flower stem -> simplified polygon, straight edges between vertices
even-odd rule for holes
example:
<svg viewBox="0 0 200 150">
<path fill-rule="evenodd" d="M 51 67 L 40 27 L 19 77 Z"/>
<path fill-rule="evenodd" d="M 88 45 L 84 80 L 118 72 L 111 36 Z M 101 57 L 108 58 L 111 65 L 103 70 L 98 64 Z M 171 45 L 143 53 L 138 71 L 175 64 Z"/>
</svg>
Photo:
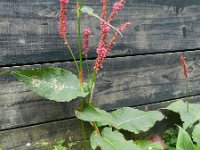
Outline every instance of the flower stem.
<svg viewBox="0 0 200 150">
<path fill-rule="evenodd" d="M 80 73 L 79 67 L 75 57 L 71 48 L 67 39 L 64 39 L 65 44 L 69 50 L 71 54 L 71 56 L 72 56 L 77 69 L 78 73 Z"/>
<path fill-rule="evenodd" d="M 188 98 L 189 90 L 189 82 L 187 77 L 186 79 L 186 91 L 187 97 L 186 98 L 187 108 L 187 112 L 189 112 L 189 96 Z"/>
<path fill-rule="evenodd" d="M 95 70 L 92 75 L 92 83 L 89 96 L 89 103 L 92 103 L 93 95 L 93 87 L 95 83 L 96 79 L 96 75 Z"/>
<path fill-rule="evenodd" d="M 80 67 L 79 67 L 82 72 L 82 47 L 81 32 L 81 22 L 80 15 L 81 13 L 79 4 L 78 0 L 76 0 L 76 7 L 77 11 L 78 25 L 78 40 L 79 54 L 80 63 Z M 83 73 L 80 74 L 79 72 L 80 78 L 81 80 L 82 78 L 82 81 L 79 82 L 82 82 L 83 81 L 83 77 Z"/>
<path fill-rule="evenodd" d="M 97 127 L 96 122 L 93 122 L 93 125 L 95 130 L 99 135 L 100 133 L 98 126 Z"/>
<path fill-rule="evenodd" d="M 84 4 L 85 0 L 82 0 L 81 5 L 80 9 L 81 8 L 82 8 Z"/>
</svg>

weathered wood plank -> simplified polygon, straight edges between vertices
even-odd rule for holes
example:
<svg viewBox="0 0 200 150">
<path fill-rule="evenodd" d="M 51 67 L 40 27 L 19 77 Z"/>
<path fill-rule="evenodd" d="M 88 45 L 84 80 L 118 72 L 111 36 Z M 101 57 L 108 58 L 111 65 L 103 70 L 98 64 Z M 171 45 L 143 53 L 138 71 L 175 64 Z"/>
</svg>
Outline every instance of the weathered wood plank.
<svg viewBox="0 0 200 150">
<path fill-rule="evenodd" d="M 76 147 L 82 147 L 81 143 L 82 139 L 80 123 L 80 121 L 76 119 L 68 119 L 70 120 L 59 121 L 51 123 L 47 123 L 45 124 L 28 127 L 5 131 L 0 132 L 0 145 L 9 150 L 47 150 L 48 148 L 44 145 L 41 143 L 46 142 L 47 142 L 53 145 L 53 144 L 57 143 L 54 141 L 60 141 L 58 140 L 64 139 L 68 142 L 75 142 L 77 143 Z M 87 133 L 88 137 L 91 130 L 91 126 L 90 128 L 87 124 Z M 27 143 L 30 143 L 30 146 L 27 146 Z"/>
<path fill-rule="evenodd" d="M 141 105 L 173 99 L 183 97 L 187 95 L 185 91 L 186 87 L 186 83 L 183 75 L 182 74 L 182 68 L 179 57 L 181 53 L 169 53 L 167 54 L 148 55 L 133 57 L 123 57 L 108 59 L 106 61 L 103 69 L 98 76 L 94 97 L 94 101 L 95 105 L 104 109 L 109 110 L 124 106 L 134 106 Z M 0 130 L 41 123 L 63 119 L 69 118 L 74 116 L 74 109 L 78 107 L 80 101 L 74 101 L 70 103 L 58 103 L 47 101 L 29 91 L 24 84 L 16 80 L 11 76 L 1 76 L 0 79 L 0 121 Z M 200 94 L 200 67 L 199 63 L 200 51 L 186 52 L 189 71 L 189 95 L 196 95 Z M 48 64 L 18 67 L 19 69 L 37 67 L 62 66 L 60 67 L 68 68 L 74 72 L 74 65 L 70 62 L 66 63 Z M 89 61 L 89 65 L 93 66 L 93 61 Z"/>
<path fill-rule="evenodd" d="M 81 149 L 82 145 L 81 141 L 83 140 L 81 136 L 80 122 L 76 119 L 69 119 L 67 120 L 48 123 L 34 126 L 23 128 L 9 130 L 0 132 L 0 144 L 9 150 L 37 150 L 35 149 L 42 150 L 46 150 L 46 148 L 40 144 L 43 143 L 41 142 L 47 141 L 53 144 L 57 141 L 61 139 L 65 139 L 68 141 L 72 141 L 68 139 L 72 139 L 73 142 L 77 142 L 77 144 L 75 150 L 77 149 Z M 161 131 L 166 129 L 172 125 L 173 125 L 173 122 L 168 121 L 163 123 L 159 123 L 159 127 L 155 129 L 152 129 L 150 133 L 147 134 L 149 135 L 143 134 L 139 135 L 139 137 L 149 137 L 150 135 L 154 135 Z M 169 102 L 165 102 L 154 104 L 148 105 L 149 110 L 156 110 L 162 108 L 163 108 L 171 103 L 173 101 L 167 101 Z M 190 97 L 190 101 L 199 103 L 200 96 L 196 96 L 194 97 Z M 87 135 L 88 139 L 91 132 L 91 128 L 90 126 L 86 126 L 87 130 Z M 147 108 L 146 106 L 145 106 L 142 106 L 137 108 L 144 110 Z M 29 147 L 25 146 L 28 142 L 32 145 Z M 160 130 L 157 129 L 159 128 Z"/>
<path fill-rule="evenodd" d="M 200 19 L 200 4 L 199 0 L 185 0 L 184 2 L 177 0 L 127 0 L 126 6 L 124 9 L 114 21 L 114 25 L 116 26 L 128 20 L 133 24 L 129 31 L 124 34 L 124 38 L 119 39 L 110 55 L 113 56 L 139 54 L 159 52 L 180 50 L 191 49 L 195 49 L 200 47 L 199 43 L 200 39 L 199 33 Z M 57 34 L 59 10 L 59 2 L 56 0 L 0 0 L 0 7 L 0 65 L 26 64 L 44 62 L 67 60 L 71 59 L 69 52 L 66 49 L 62 41 Z M 97 43 L 99 39 L 99 34 L 100 30 L 98 20 L 97 20 L 86 15 L 82 15 L 82 27 L 88 27 L 92 28 L 91 51 L 90 57 L 96 56 L 95 51 Z M 77 29 L 77 25 L 75 17 L 74 3 L 72 0 L 68 6 L 69 11 L 68 18 L 68 26 L 69 24 L 68 36 L 73 49 L 77 50 L 77 37 L 76 33 Z M 100 1 L 87 0 L 85 4 L 93 7 L 97 13 L 100 13 Z M 111 5 L 116 0 L 111 0 L 109 4 Z"/>
</svg>

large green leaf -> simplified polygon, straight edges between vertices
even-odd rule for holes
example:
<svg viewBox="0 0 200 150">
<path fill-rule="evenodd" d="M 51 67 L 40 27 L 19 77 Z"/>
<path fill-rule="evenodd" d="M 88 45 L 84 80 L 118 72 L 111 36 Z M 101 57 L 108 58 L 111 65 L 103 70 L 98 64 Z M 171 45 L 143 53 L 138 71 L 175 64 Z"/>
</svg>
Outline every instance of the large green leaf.
<svg viewBox="0 0 200 150">
<path fill-rule="evenodd" d="M 198 144 L 200 144 L 200 124 L 197 124 L 194 128 L 193 132 L 192 133 L 192 137 L 194 141 Z"/>
<path fill-rule="evenodd" d="M 194 145 L 189 135 L 185 130 L 180 127 L 179 128 L 179 132 L 177 141 L 176 148 L 178 150 L 194 150 Z"/>
<path fill-rule="evenodd" d="M 91 136 L 90 140 L 91 142 L 91 146 L 93 150 L 94 150 L 98 147 L 102 148 L 100 149 L 103 150 L 143 150 L 135 144 L 134 143 L 133 141 L 129 141 L 125 140 L 124 136 L 119 132 L 117 131 L 112 131 L 112 128 L 104 128 L 102 132 L 101 131 L 101 135 L 94 131 Z"/>
<path fill-rule="evenodd" d="M 84 107 L 85 108 L 81 111 L 75 111 L 76 117 L 84 121 L 95 122 L 105 122 L 105 125 L 107 125 L 109 121 L 110 122 L 112 119 L 113 121 L 113 118 L 111 114 L 103 110 L 101 110 L 92 106 L 91 104 L 85 104 L 88 106 Z"/>
<path fill-rule="evenodd" d="M 200 145 L 195 145 L 195 146 L 194 150 L 200 150 Z"/>
<path fill-rule="evenodd" d="M 127 107 L 121 108 L 117 110 L 110 113 L 107 112 L 94 107 L 88 104 L 89 105 L 83 109 L 85 110 L 81 111 L 76 111 L 76 114 L 77 118 L 78 118 L 85 121 L 94 121 L 98 122 L 98 125 L 101 126 L 109 125 L 114 127 L 118 129 L 123 129 L 128 131 L 133 132 L 137 134 L 142 131 L 146 131 L 154 125 L 156 121 L 159 121 L 163 119 L 165 117 L 158 111 L 152 111 L 146 112 L 142 111 L 132 108 Z"/>
<path fill-rule="evenodd" d="M 41 96 L 46 98 L 50 100 L 53 100 L 59 102 L 68 102 L 78 97 L 83 97 L 87 95 L 87 93 L 80 89 L 80 83 L 76 75 L 73 74 L 69 71 L 59 68 L 38 68 L 40 69 L 24 70 L 20 70 L 11 72 L 11 74 L 23 82 L 34 92 Z"/>
<path fill-rule="evenodd" d="M 179 114 L 180 114 L 181 119 L 183 122 L 183 128 L 186 129 L 192 125 L 193 124 L 200 119 L 200 104 L 189 104 L 189 109 L 187 109 L 187 103 L 182 101 L 183 100 L 178 100 L 180 101 L 177 101 L 168 106 L 166 109 L 170 110 Z"/>
</svg>

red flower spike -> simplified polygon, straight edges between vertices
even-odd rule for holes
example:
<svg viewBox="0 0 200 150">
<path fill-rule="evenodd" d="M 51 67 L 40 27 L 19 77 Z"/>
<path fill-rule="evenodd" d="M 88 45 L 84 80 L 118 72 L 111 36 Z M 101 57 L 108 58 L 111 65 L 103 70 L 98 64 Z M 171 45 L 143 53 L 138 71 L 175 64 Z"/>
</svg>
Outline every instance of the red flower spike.
<svg viewBox="0 0 200 150">
<path fill-rule="evenodd" d="M 181 55 L 180 58 L 182 65 L 183 71 L 183 75 L 184 73 L 185 78 L 188 78 L 188 74 L 187 63 L 185 59 L 185 56 L 183 55 Z"/>
<path fill-rule="evenodd" d="M 109 0 L 102 0 L 102 5 L 103 3 L 102 10 L 102 15 L 101 17 L 104 21 L 106 19 L 106 15 L 107 1 Z"/>
<path fill-rule="evenodd" d="M 113 7 L 112 12 L 108 20 L 109 25 L 111 23 L 113 19 L 123 7 L 125 2 L 125 0 L 121 0 L 118 2 L 114 3 Z"/>
<path fill-rule="evenodd" d="M 89 47 L 88 49 L 89 41 L 89 37 L 91 34 L 91 30 L 87 28 L 85 29 L 84 30 L 84 35 L 83 48 L 83 53 L 85 56 L 86 58 L 88 55 Z"/>
<path fill-rule="evenodd" d="M 69 0 L 60 0 L 60 11 L 59 26 L 59 33 L 61 37 L 61 38 L 66 39 L 66 31 L 67 27 L 66 18 L 66 4 L 69 3 Z"/>
<path fill-rule="evenodd" d="M 111 40 L 109 44 L 108 45 L 107 47 L 104 43 L 103 45 L 103 42 L 100 42 L 97 49 L 97 54 L 98 54 L 94 68 L 95 72 L 98 73 L 99 71 L 103 66 L 102 67 L 103 62 L 107 56 L 114 44 L 116 40 L 119 35 L 119 32 L 116 31 Z M 129 22 L 127 22 L 123 24 L 117 28 L 120 32 L 122 32 L 130 26 L 132 24 Z"/>
<path fill-rule="evenodd" d="M 108 51 L 110 51 L 115 43 L 116 40 L 119 35 L 119 32 L 115 32 L 115 33 L 110 42 L 108 46 Z M 127 22 L 123 24 L 117 28 L 120 32 L 122 32 L 127 29 L 127 28 L 131 26 L 131 23 L 129 22 Z"/>
<path fill-rule="evenodd" d="M 101 22 L 100 26 L 101 28 L 101 33 L 102 31 L 101 35 L 101 39 L 99 43 L 103 44 L 101 45 L 106 45 L 106 41 L 108 33 L 110 32 L 110 28 L 107 23 L 106 23 L 102 21 Z M 105 21 L 106 20 L 106 16 L 107 12 L 106 13 L 107 5 L 108 0 L 102 0 L 102 14 L 101 19 Z"/>
</svg>

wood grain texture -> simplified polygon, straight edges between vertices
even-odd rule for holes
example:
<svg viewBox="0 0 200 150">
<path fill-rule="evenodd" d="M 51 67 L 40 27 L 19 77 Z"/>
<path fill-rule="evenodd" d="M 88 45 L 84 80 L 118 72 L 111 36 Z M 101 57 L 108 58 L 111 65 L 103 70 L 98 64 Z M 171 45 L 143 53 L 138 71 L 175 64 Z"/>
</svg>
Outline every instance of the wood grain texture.
<svg viewBox="0 0 200 150">
<path fill-rule="evenodd" d="M 82 145 L 82 138 L 80 125 L 80 121 L 76 119 L 69 119 L 67 120 L 54 122 L 52 123 L 48 123 L 40 125 L 23 128 L 0 132 L 0 145 L 7 149 L 8 150 L 46 150 L 49 148 L 41 143 L 47 142 L 53 145 L 58 141 L 65 138 L 66 142 L 73 142 L 77 143 L 74 150 L 81 149 Z M 86 126 L 87 130 L 87 137 L 89 137 L 89 133 L 91 132 L 91 127 L 88 125 Z M 30 143 L 30 146 L 27 146 L 27 143 Z"/>
<path fill-rule="evenodd" d="M 83 140 L 81 136 L 80 124 L 79 120 L 75 119 L 70 119 L 66 120 L 60 121 L 55 122 L 42 124 L 34 126 L 23 128 L 9 130 L 0 132 L 0 144 L 9 150 L 47 150 L 47 148 L 41 145 L 43 144 L 40 143 L 48 141 L 52 144 L 61 139 L 66 139 L 66 141 L 72 141 L 77 143 L 73 150 L 77 150 L 82 148 L 82 142 Z M 157 127 L 153 128 L 146 134 L 135 135 L 134 138 L 148 138 L 152 135 L 158 134 L 159 133 L 172 126 L 175 121 L 175 120 L 171 118 L 173 120 L 163 120 L 163 122 L 157 123 Z M 142 110 L 146 110 L 147 107 L 148 109 L 149 110 L 155 110 L 166 107 L 168 105 L 173 101 L 167 101 L 169 102 L 165 102 L 143 106 L 137 107 Z M 199 103 L 200 96 L 196 96 L 194 97 L 190 97 L 190 101 L 193 102 L 197 102 Z M 88 139 L 91 132 L 92 131 L 90 126 L 86 125 L 87 130 L 87 135 Z M 28 142 L 32 145 L 29 147 L 25 146 Z M 133 135 L 134 134 L 129 135 L 126 133 L 127 137 L 132 137 Z"/>
<path fill-rule="evenodd" d="M 132 27 L 124 34 L 124 38 L 119 39 L 110 54 L 110 56 L 131 55 L 179 50 L 196 49 L 200 47 L 199 40 L 200 42 L 200 29 L 199 31 L 200 23 L 200 4 L 199 0 L 164 0 L 127 0 L 126 5 L 119 15 L 114 20 L 113 25 L 117 26 L 124 22 L 129 20 L 132 24 Z M 6 65 L 39 63 L 42 62 L 51 62 L 67 60 L 71 60 L 70 54 L 66 49 L 62 41 L 59 37 L 57 31 L 58 27 L 59 3 L 57 0 L 0 0 L 0 65 L 4 66 Z M 95 51 L 99 38 L 100 29 L 98 20 L 83 14 L 82 19 L 82 28 L 89 27 L 92 29 L 93 34 L 91 38 L 91 50 L 90 57 L 96 57 Z M 70 2 L 68 6 L 68 37 L 77 57 L 77 37 L 76 33 L 77 29 L 76 16 L 74 8 L 74 2 Z M 101 7 L 100 1 L 86 0 L 86 4 L 94 8 L 95 12 L 100 13 L 100 5 Z M 110 0 L 109 7 L 109 13 L 111 9 L 111 4 L 116 0 Z"/>
<path fill-rule="evenodd" d="M 167 54 L 162 54 L 138 56 L 121 57 L 109 59 L 105 61 L 103 70 L 99 73 L 96 86 L 94 93 L 94 104 L 98 107 L 108 110 L 112 110 L 124 106 L 136 106 L 174 99 L 186 96 L 186 82 L 182 73 L 182 67 L 180 61 L 180 53 L 169 53 Z M 0 79 L 0 121 L 0 130 L 36 124 L 53 121 L 74 117 L 74 110 L 81 102 L 77 100 L 69 103 L 58 103 L 46 100 L 34 94 L 22 83 L 18 81 L 12 76 L 1 76 Z M 186 52 L 189 71 L 189 95 L 196 95 L 200 94 L 200 58 L 200 51 Z M 43 65 L 25 66 L 11 69 L 15 69 L 57 66 L 67 68 L 73 72 L 74 72 L 74 65 L 69 62 L 64 63 L 44 64 Z M 93 66 L 94 61 L 89 61 L 89 66 Z"/>
</svg>

